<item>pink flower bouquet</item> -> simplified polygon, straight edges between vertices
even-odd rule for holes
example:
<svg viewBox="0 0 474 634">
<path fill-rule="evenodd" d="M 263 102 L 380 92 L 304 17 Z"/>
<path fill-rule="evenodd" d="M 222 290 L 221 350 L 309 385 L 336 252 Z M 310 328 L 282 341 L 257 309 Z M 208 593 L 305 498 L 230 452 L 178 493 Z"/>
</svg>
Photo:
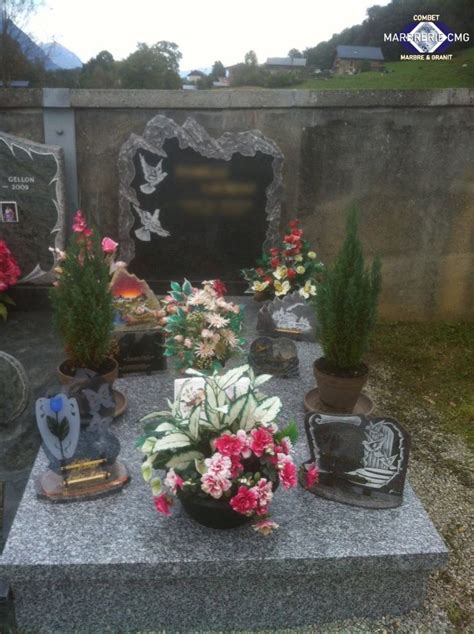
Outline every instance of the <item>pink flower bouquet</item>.
<svg viewBox="0 0 474 634">
<path fill-rule="evenodd" d="M 145 432 L 137 442 L 145 456 L 142 466 L 143 478 L 151 484 L 156 510 L 170 516 L 175 497 L 179 497 L 186 511 L 195 519 L 208 526 L 219 528 L 236 526 L 251 519 L 255 520 L 255 529 L 266 535 L 278 526 L 268 516 L 275 489 L 280 483 L 284 491 L 297 485 L 297 470 L 292 457 L 292 444 L 298 436 L 294 422 L 280 432 L 275 421 L 281 409 L 281 400 L 277 397 L 267 397 L 257 388 L 270 378 L 269 374 L 255 377 L 248 365 L 232 369 L 220 377 L 216 372 L 211 376 L 192 370 L 187 372 L 195 378 L 189 379 L 194 388 L 194 393 L 189 401 L 189 386 L 183 385 L 169 411 L 156 412 L 144 417 Z M 167 471 L 164 477 L 154 474 L 161 469 Z"/>
<path fill-rule="evenodd" d="M 190 367 L 210 371 L 221 368 L 226 361 L 240 351 L 243 340 L 240 335 L 244 310 L 240 306 L 227 300 L 224 296 L 227 287 L 219 280 L 204 281 L 201 289 L 192 287 L 186 279 L 182 285 L 176 282 L 171 282 L 171 291 L 164 299 L 164 309 L 167 315 L 163 320 L 166 339 L 165 356 L 173 357 L 176 367 L 181 370 Z"/>
</svg>

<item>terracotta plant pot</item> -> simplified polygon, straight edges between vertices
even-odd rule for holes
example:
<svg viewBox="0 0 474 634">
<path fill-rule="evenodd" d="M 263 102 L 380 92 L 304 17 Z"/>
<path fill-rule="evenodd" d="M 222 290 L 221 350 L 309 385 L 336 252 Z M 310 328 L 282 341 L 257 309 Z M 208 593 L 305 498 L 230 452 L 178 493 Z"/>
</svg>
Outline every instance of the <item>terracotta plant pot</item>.
<svg viewBox="0 0 474 634">
<path fill-rule="evenodd" d="M 63 385 L 70 385 L 75 379 L 75 371 L 79 368 L 74 368 L 74 373 L 71 372 L 72 364 L 69 360 L 64 360 L 59 366 L 57 370 L 60 383 Z M 114 381 L 118 378 L 118 364 L 116 360 L 112 358 L 106 359 L 107 366 L 104 373 L 101 373 L 105 381 L 113 386 Z"/>
<path fill-rule="evenodd" d="M 362 389 L 366 382 L 368 377 L 368 367 L 363 363 L 360 370 L 355 376 L 331 374 L 325 371 L 325 361 L 323 356 L 315 361 L 313 367 L 314 374 L 319 390 L 319 397 L 322 404 L 335 412 L 342 413 L 352 413 Z"/>
</svg>

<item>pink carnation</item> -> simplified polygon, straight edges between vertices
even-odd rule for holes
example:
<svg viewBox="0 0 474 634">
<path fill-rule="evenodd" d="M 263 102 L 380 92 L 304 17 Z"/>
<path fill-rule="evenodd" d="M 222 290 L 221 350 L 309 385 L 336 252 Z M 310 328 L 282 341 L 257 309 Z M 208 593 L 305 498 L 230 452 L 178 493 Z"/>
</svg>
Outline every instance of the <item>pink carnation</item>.
<svg viewBox="0 0 474 634">
<path fill-rule="evenodd" d="M 104 237 L 101 243 L 102 249 L 105 254 L 114 254 L 118 246 L 118 243 L 108 237 Z"/>
<path fill-rule="evenodd" d="M 305 483 L 307 488 L 311 487 L 318 482 L 319 478 L 319 471 L 318 467 L 314 464 L 307 466 L 305 474 Z"/>
<path fill-rule="evenodd" d="M 201 481 L 201 487 L 203 491 L 211 496 L 216 499 L 222 497 L 223 492 L 228 490 L 231 486 L 231 482 L 227 478 L 216 475 L 212 472 L 208 472 L 202 476 Z"/>
<path fill-rule="evenodd" d="M 243 472 L 244 468 L 240 461 L 240 456 L 236 455 L 232 455 L 231 457 L 230 455 L 231 463 L 231 469 L 230 474 L 232 479 L 236 478 Z"/>
<path fill-rule="evenodd" d="M 240 437 L 235 435 L 229 434 L 224 434 L 216 439 L 214 444 L 219 453 L 225 456 L 239 456 L 242 450 L 245 446 L 244 443 Z"/>
<path fill-rule="evenodd" d="M 271 433 L 264 428 L 260 427 L 251 431 L 251 436 L 250 447 L 253 452 L 257 457 L 261 457 L 263 453 L 268 452 L 266 451 L 272 452 L 274 447 L 273 437 Z"/>
<path fill-rule="evenodd" d="M 171 467 L 167 473 L 166 477 L 164 481 L 169 488 L 173 494 L 176 494 L 177 490 L 183 488 L 184 481 Z"/>
<path fill-rule="evenodd" d="M 284 453 L 288 455 L 291 452 L 292 448 L 292 443 L 289 437 L 285 437 L 281 440 L 279 448 Z"/>
<path fill-rule="evenodd" d="M 172 499 L 167 495 L 163 493 L 154 497 L 154 502 L 156 510 L 161 513 L 167 516 L 171 516 L 170 507 L 172 503 Z"/>
<path fill-rule="evenodd" d="M 288 489 L 297 486 L 297 470 L 295 464 L 290 460 L 285 462 L 279 472 L 279 477 L 280 481 L 285 489 Z"/>
<path fill-rule="evenodd" d="M 241 454 L 243 458 L 249 458 L 251 455 L 250 442 L 250 438 L 244 430 L 238 430 L 236 435 L 241 442 L 242 449 L 241 450 Z"/>
<path fill-rule="evenodd" d="M 225 456 L 218 452 L 216 452 L 212 457 L 205 460 L 205 464 L 208 469 L 208 473 L 210 473 L 214 475 L 222 478 L 226 478 L 230 477 L 231 461 L 229 457 Z"/>
<path fill-rule="evenodd" d="M 257 493 L 258 501 L 256 511 L 257 515 L 263 515 L 267 513 L 267 508 L 273 497 L 272 483 L 267 481 L 265 478 L 261 478 L 257 484 L 251 489 Z"/>
<path fill-rule="evenodd" d="M 236 495 L 230 499 L 230 505 L 235 512 L 246 515 L 250 515 L 257 505 L 258 501 L 258 496 L 255 490 L 249 488 L 245 486 L 240 486 Z"/>
</svg>

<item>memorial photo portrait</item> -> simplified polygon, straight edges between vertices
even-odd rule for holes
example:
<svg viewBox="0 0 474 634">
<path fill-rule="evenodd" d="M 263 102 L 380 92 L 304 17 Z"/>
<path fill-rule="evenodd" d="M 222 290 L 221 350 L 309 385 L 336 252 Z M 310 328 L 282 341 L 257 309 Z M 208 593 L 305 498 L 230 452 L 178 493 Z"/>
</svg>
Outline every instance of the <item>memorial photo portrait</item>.
<svg viewBox="0 0 474 634">
<path fill-rule="evenodd" d="M 17 202 L 0 202 L 1 214 L 1 222 L 10 223 L 18 223 L 19 221 Z"/>
</svg>

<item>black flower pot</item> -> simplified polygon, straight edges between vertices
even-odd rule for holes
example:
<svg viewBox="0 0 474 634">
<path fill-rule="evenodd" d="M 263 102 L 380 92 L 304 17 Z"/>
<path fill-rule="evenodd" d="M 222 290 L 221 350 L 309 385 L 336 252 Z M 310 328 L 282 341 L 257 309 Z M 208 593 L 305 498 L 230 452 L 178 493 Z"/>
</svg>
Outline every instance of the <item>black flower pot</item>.
<svg viewBox="0 0 474 634">
<path fill-rule="evenodd" d="M 216 499 L 209 498 L 196 495 L 185 495 L 181 493 L 178 495 L 182 505 L 187 514 L 197 522 L 207 527 L 217 529 L 226 529 L 239 527 L 249 522 L 252 518 L 236 512 L 230 507 L 228 500 Z"/>
</svg>

